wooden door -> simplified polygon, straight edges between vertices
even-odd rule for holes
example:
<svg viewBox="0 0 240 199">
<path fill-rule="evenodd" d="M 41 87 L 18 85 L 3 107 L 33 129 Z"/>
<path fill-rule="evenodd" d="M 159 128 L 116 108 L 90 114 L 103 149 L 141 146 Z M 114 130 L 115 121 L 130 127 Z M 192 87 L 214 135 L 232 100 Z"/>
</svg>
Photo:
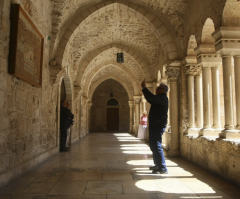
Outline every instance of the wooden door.
<svg viewBox="0 0 240 199">
<path fill-rule="evenodd" d="M 118 131 L 119 129 L 119 109 L 117 108 L 107 108 L 107 130 L 110 131 Z"/>
</svg>

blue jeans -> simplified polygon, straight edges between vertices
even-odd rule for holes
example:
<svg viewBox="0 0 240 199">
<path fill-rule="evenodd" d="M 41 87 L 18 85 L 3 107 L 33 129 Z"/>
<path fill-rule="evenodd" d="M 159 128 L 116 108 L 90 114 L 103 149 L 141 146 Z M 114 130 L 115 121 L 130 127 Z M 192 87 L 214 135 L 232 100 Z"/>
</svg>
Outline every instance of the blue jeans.
<svg viewBox="0 0 240 199">
<path fill-rule="evenodd" d="M 166 163 L 165 161 L 164 152 L 162 146 L 162 134 L 164 133 L 165 129 L 166 128 L 159 128 L 157 129 L 153 128 L 149 128 L 149 134 L 150 134 L 149 138 L 149 142 L 150 148 L 153 154 L 153 160 L 155 165 L 159 167 L 158 168 L 162 170 L 167 171 Z M 157 131 L 159 132 L 156 132 Z"/>
</svg>

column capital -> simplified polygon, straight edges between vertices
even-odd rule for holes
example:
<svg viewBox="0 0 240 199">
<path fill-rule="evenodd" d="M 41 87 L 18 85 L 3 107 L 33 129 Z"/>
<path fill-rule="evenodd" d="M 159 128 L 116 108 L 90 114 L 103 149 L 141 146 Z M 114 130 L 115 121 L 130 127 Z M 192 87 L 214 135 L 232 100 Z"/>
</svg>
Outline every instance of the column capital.
<svg viewBox="0 0 240 199">
<path fill-rule="evenodd" d="M 195 76 L 200 75 L 202 71 L 202 69 L 201 65 L 193 64 L 188 64 L 184 66 L 184 71 L 186 75 L 190 75 Z"/>
<path fill-rule="evenodd" d="M 168 75 L 168 80 L 171 81 L 177 81 L 180 74 L 180 68 L 179 67 L 169 66 L 168 66 L 166 71 L 167 77 Z"/>
<path fill-rule="evenodd" d="M 134 97 L 134 102 L 138 104 L 139 104 L 141 100 L 141 96 L 134 96 L 133 99 Z"/>
<path fill-rule="evenodd" d="M 215 53 L 213 54 L 200 54 L 197 56 L 197 60 L 198 64 L 202 66 L 203 67 L 220 67 L 218 66 L 222 64 L 221 56 L 219 54 L 215 54 Z"/>
<path fill-rule="evenodd" d="M 128 101 L 129 106 L 132 107 L 134 105 L 134 101 L 133 100 L 129 100 L 131 101 Z"/>
<path fill-rule="evenodd" d="M 214 37 L 215 41 L 215 45 L 216 51 L 220 53 L 222 55 L 232 55 L 232 56 L 236 55 L 240 55 L 240 27 L 230 27 L 222 26 L 213 33 L 212 36 Z"/>
</svg>

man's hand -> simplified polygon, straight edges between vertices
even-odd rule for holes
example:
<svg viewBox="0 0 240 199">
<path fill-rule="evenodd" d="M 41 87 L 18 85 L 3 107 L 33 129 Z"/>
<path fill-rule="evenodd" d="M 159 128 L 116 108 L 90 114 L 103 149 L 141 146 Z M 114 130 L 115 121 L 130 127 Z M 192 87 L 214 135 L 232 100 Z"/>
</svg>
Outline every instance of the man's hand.
<svg viewBox="0 0 240 199">
<path fill-rule="evenodd" d="M 141 84 L 141 87 L 144 88 L 146 87 L 146 84 L 144 79 Z"/>
</svg>

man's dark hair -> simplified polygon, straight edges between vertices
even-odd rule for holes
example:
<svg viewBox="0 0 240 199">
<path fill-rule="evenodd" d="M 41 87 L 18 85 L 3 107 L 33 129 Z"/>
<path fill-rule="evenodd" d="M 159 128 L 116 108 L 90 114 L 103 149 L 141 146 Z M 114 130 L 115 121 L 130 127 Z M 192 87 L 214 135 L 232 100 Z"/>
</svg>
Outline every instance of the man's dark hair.
<svg viewBox="0 0 240 199">
<path fill-rule="evenodd" d="M 158 89 L 163 89 L 166 94 L 168 91 L 168 86 L 166 84 L 162 83 L 158 86 Z"/>
</svg>

